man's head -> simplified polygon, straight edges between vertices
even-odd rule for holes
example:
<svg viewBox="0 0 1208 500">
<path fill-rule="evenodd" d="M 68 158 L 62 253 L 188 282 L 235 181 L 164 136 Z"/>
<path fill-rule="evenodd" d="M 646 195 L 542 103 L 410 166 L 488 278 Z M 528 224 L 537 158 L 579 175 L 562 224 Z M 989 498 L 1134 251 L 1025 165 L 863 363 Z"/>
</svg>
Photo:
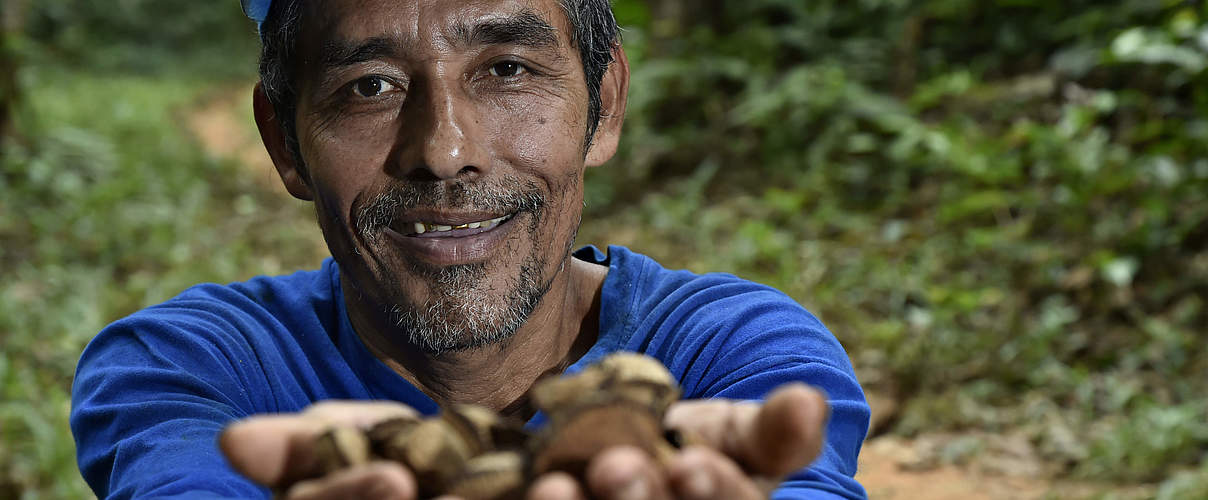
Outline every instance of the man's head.
<svg viewBox="0 0 1208 500">
<path fill-rule="evenodd" d="M 582 208 L 584 167 L 605 162 L 615 153 L 623 116 L 629 69 L 616 41 L 616 28 L 606 0 L 552 0 L 275 0 L 263 25 L 262 85 L 257 90 L 256 113 L 262 136 L 287 188 L 296 197 L 313 200 L 328 245 L 341 267 L 349 300 L 400 326 L 414 344 L 433 352 L 486 345 L 506 338 L 523 325 L 559 276 L 572 246 Z"/>
<path fill-rule="evenodd" d="M 265 94 L 280 114 L 280 119 L 290 141 L 289 146 L 295 147 L 292 115 L 296 109 L 295 66 L 297 62 L 296 46 L 302 25 L 303 6 L 308 0 L 242 0 L 245 12 L 259 23 L 262 46 L 260 65 L 260 75 Z M 588 87 L 589 119 L 586 135 L 589 145 L 600 117 L 600 86 L 605 72 L 613 59 L 613 51 L 620 41 L 619 28 L 612 13 L 610 0 L 557 0 L 571 27 L 571 40 L 578 52 Z"/>
</svg>

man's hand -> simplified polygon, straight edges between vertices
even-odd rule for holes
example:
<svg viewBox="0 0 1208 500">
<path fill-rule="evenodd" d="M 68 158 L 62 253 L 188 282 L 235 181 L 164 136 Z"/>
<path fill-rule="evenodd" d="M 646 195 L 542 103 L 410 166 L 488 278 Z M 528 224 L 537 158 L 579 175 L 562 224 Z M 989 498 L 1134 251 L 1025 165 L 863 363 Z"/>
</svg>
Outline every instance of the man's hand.
<svg viewBox="0 0 1208 500">
<path fill-rule="evenodd" d="M 717 400 L 682 401 L 673 405 L 664 418 L 667 426 L 700 439 L 703 443 L 685 448 L 664 468 L 639 449 L 618 446 L 601 453 L 589 464 L 585 486 L 562 472 L 538 477 L 526 496 L 532 500 L 583 499 L 589 495 L 603 499 L 764 499 L 786 475 L 808 465 L 821 449 L 828 410 L 822 394 L 800 383 L 778 389 L 762 404 Z M 387 418 L 416 414 L 412 409 L 393 403 L 331 402 L 316 404 L 301 414 L 253 417 L 230 426 L 221 436 L 220 445 L 234 468 L 251 479 L 275 489 L 286 499 L 414 499 L 418 490 L 414 477 L 401 464 L 379 461 L 317 478 L 320 468 L 314 449 L 315 438 L 333 425 L 368 427 Z"/>
<path fill-rule="evenodd" d="M 321 466 L 314 447 L 317 436 L 334 426 L 353 426 L 367 428 L 378 422 L 391 418 L 418 415 L 413 409 L 397 403 L 377 402 L 320 402 L 297 414 L 255 416 L 231 425 L 220 436 L 219 445 L 234 469 L 256 482 L 278 491 L 281 498 L 293 500 L 326 499 L 390 499 L 409 500 L 415 498 L 418 489 L 413 475 L 400 464 L 392 462 L 375 462 L 362 467 L 354 467 L 321 477 Z"/>
<path fill-rule="evenodd" d="M 619 447 L 608 450 L 596 457 L 588 468 L 586 488 L 595 498 L 625 500 L 652 499 L 765 499 L 785 476 L 808 465 L 821 451 L 828 410 L 825 398 L 817 391 L 802 384 L 795 384 L 775 390 L 763 404 L 719 400 L 683 401 L 672 405 L 664 420 L 668 427 L 699 438 L 704 442 L 686 448 L 674 458 L 666 469 L 661 468 L 646 454 L 634 448 Z M 537 480 L 527 496 L 532 500 L 587 499 L 583 488 L 568 475 L 550 474 Z"/>
</svg>

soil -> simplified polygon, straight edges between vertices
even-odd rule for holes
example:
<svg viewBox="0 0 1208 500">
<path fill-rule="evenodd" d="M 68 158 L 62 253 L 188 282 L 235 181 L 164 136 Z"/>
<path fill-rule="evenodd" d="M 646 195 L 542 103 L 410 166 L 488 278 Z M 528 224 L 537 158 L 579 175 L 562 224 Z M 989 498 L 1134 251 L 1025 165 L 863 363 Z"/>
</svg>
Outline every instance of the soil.
<svg viewBox="0 0 1208 500">
<path fill-rule="evenodd" d="M 914 443 L 893 438 L 878 438 L 866 442 L 859 459 L 859 470 L 856 477 L 866 489 L 871 499 L 901 500 L 924 498 L 936 500 L 1022 500 L 1043 498 L 1053 488 L 1047 480 L 1023 477 L 992 476 L 979 473 L 969 468 L 952 465 L 934 466 L 915 470 L 908 465 L 914 453 L 913 448 Z"/>
<path fill-rule="evenodd" d="M 250 85 L 218 89 L 203 99 L 199 106 L 187 115 L 187 125 L 206 151 L 217 157 L 236 159 L 246 167 L 257 183 L 267 191 L 285 196 L 289 196 L 276 174 L 273 164 L 256 131 L 252 109 L 252 89 Z"/>
</svg>

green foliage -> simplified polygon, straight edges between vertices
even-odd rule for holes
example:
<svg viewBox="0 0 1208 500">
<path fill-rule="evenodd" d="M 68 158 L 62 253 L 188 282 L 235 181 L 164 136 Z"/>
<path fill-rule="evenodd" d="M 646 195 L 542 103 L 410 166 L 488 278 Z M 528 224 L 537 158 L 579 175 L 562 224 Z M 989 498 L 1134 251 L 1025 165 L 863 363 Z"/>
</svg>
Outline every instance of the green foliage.
<svg viewBox="0 0 1208 500">
<path fill-rule="evenodd" d="M 1208 414 L 1208 406 L 1202 401 L 1174 406 L 1146 404 L 1135 405 L 1129 415 L 1118 419 L 1107 426 L 1107 430 L 1094 441 L 1090 450 L 1090 459 L 1082 465 L 1082 472 L 1091 475 L 1123 475 L 1122 479 L 1143 480 L 1165 475 L 1171 463 L 1199 463 L 1202 458 L 1203 444 L 1208 438 L 1208 429 L 1203 424 L 1203 416 Z"/>
<path fill-rule="evenodd" d="M 727 270 L 781 287 L 819 314 L 847 345 L 868 385 L 908 399 L 896 431 L 1032 426 L 1036 420 L 1064 422 L 1077 439 L 1059 441 L 1046 426 L 1034 426 L 1033 440 L 1074 473 L 1096 478 L 1154 481 L 1206 458 L 1208 422 L 1203 421 L 1208 353 L 1199 339 L 1208 326 L 1208 112 L 1208 12 L 1180 2 L 1054 2 L 753 0 L 667 14 L 656 8 L 630 26 L 626 42 L 638 45 L 623 148 L 613 166 L 591 173 L 588 217 L 604 221 L 583 231 L 587 240 L 628 242 L 666 261 L 699 270 Z M 1024 411 L 1018 401 L 1033 398 L 1054 402 Z"/>
<path fill-rule="evenodd" d="M 31 142 L 7 144 L 0 174 L 0 280 L 0 332 L 5 332 L 5 350 L 0 365 L 0 428 L 5 446 L 0 447 L 0 485 L 18 491 L 40 491 L 52 498 L 81 498 L 84 491 L 75 470 L 73 446 L 66 424 L 70 378 L 82 347 L 105 324 L 142 307 L 165 300 L 187 287 L 203 281 L 226 282 L 318 263 L 305 211 L 264 194 L 241 166 L 212 159 L 200 152 L 170 110 L 196 106 L 198 95 L 194 81 L 90 76 L 49 69 L 31 71 L 28 101 L 40 123 L 26 128 Z"/>
<path fill-rule="evenodd" d="M 170 35 L 185 45 L 158 47 L 166 57 L 133 65 L 147 50 L 131 51 L 114 60 L 120 48 L 88 48 L 87 40 L 131 36 L 136 44 L 156 22 L 145 15 L 119 20 L 154 2 L 79 3 L 43 2 L 36 7 L 72 17 L 57 36 L 22 40 L 24 66 L 19 74 L 25 100 L 18 105 L 18 136 L 5 140 L 0 158 L 0 340 L 5 345 L 0 357 L 0 498 L 84 498 L 90 495 L 75 466 L 74 446 L 67 424 L 71 378 L 83 345 L 107 323 L 204 281 L 226 282 L 318 264 L 311 221 L 302 205 L 286 205 L 254 184 L 255 176 L 239 165 L 209 157 L 200 150 L 185 127 L 185 112 L 200 105 L 203 90 L 215 87 L 223 75 L 246 78 L 254 72 L 253 55 L 245 51 L 233 59 L 248 61 L 245 68 L 196 79 L 197 61 L 220 57 L 204 48 L 206 32 Z M 240 16 L 237 7 L 226 3 L 175 2 L 176 14 L 157 18 L 182 20 Z M 194 61 L 183 66 L 183 74 L 173 74 L 177 59 Z M 47 55 L 71 52 L 71 63 Z M 168 76 L 146 75 L 150 69 Z M 248 21 L 234 17 L 241 27 Z"/>
<path fill-rule="evenodd" d="M 254 23 L 245 19 L 233 1 L 199 2 L 192 0 L 115 0 L 100 2 L 82 2 L 70 0 L 41 0 L 28 3 L 24 32 L 46 52 L 37 56 L 35 63 L 52 62 L 84 70 L 144 74 L 165 73 L 178 77 L 193 75 L 206 79 L 242 77 L 254 73 L 257 47 Z"/>
<path fill-rule="evenodd" d="M 1163 483 L 1156 496 L 1157 500 L 1174 500 L 1198 498 L 1208 498 L 1208 463 L 1202 465 L 1198 470 L 1182 471 L 1173 475 L 1171 479 Z"/>
</svg>

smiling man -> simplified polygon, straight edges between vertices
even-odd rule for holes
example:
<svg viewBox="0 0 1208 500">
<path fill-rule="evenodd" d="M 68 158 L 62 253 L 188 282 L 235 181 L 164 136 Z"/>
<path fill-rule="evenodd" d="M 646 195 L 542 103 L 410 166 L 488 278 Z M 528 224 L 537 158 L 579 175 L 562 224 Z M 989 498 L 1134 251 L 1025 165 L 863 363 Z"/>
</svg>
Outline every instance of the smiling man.
<svg viewBox="0 0 1208 500">
<path fill-rule="evenodd" d="M 613 351 L 636 351 L 658 358 L 678 378 L 687 398 L 669 410 L 666 425 L 697 433 L 711 446 L 688 447 L 662 468 L 631 447 L 606 450 L 592 461 L 583 484 L 558 473 L 539 478 L 529 492 L 530 498 L 759 498 L 772 493 L 776 498 L 864 498 L 852 478 L 869 411 L 843 349 L 815 318 L 780 292 L 732 276 L 671 271 L 623 247 L 572 249 L 582 210 L 584 169 L 605 163 L 616 151 L 624 116 L 629 70 L 607 0 L 260 0 L 243 2 L 246 11 L 262 25 L 261 83 L 254 92 L 255 116 L 268 151 L 289 193 L 312 202 L 332 256 L 319 270 L 226 285 L 201 285 L 109 326 L 85 349 L 73 388 L 72 428 L 77 440 L 81 472 L 100 497 L 261 498 L 273 489 L 287 498 L 414 498 L 416 478 L 397 463 L 376 463 L 321 477 L 315 471 L 313 437 L 332 425 L 367 425 L 397 413 L 436 413 L 442 405 L 470 402 L 541 424 L 525 393 L 543 376 L 579 370 Z"/>
</svg>

